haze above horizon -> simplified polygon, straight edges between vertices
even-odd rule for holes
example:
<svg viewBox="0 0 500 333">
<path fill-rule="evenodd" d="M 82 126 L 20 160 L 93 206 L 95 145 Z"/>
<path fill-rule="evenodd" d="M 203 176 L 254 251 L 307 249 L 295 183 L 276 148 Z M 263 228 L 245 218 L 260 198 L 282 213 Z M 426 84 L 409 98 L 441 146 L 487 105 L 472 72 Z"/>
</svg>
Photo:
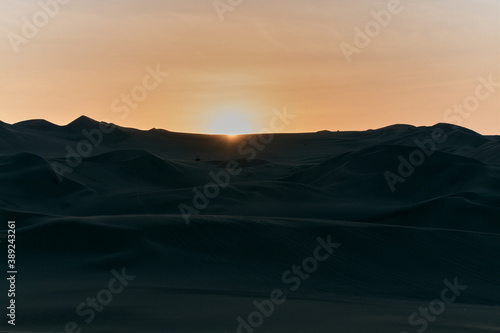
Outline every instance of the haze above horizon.
<svg viewBox="0 0 500 333">
<path fill-rule="evenodd" d="M 381 128 L 393 124 L 431 125 L 443 122 L 456 124 L 483 134 L 500 134 L 500 2 L 493 0 L 359 1 L 353 3 L 337 0 L 318 0 L 313 3 L 297 0 L 243 1 L 238 5 L 230 5 L 226 0 L 194 1 L 125 0 L 118 2 L 90 0 L 86 2 L 49 0 L 45 1 L 28 0 L 21 2 L 0 2 L 0 33 L 5 36 L 0 43 L 0 119 L 8 124 L 30 119 L 44 119 L 62 126 L 84 114 L 92 118 L 139 129 L 162 128 L 176 132 L 218 134 L 256 133 L 269 126 L 276 113 L 285 110 L 293 116 L 282 132 L 290 133 Z"/>
</svg>

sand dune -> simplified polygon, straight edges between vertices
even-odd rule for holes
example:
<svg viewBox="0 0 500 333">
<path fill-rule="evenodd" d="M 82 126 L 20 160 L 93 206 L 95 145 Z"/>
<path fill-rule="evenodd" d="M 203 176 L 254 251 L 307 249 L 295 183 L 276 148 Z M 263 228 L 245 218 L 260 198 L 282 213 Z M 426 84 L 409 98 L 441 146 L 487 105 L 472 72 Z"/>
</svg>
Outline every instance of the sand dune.
<svg viewBox="0 0 500 333">
<path fill-rule="evenodd" d="M 500 264 L 500 136 L 484 136 L 462 127 L 446 124 L 424 127 L 398 125 L 362 132 L 324 132 L 297 134 L 278 134 L 260 150 L 247 143 L 260 138 L 247 135 L 235 137 L 184 134 L 155 129 L 148 131 L 117 127 L 107 133 L 99 122 L 83 116 L 63 127 L 39 119 L 10 125 L 0 122 L 0 215 L 4 221 L 16 219 L 19 264 L 18 325 L 14 329 L 1 321 L 0 330 L 10 332 L 63 332 L 67 322 L 75 321 L 84 332 L 238 332 L 238 317 L 247 318 L 255 309 L 254 300 L 266 301 L 273 289 L 284 289 L 288 301 L 277 308 L 254 332 L 415 332 L 423 326 L 409 324 L 411 314 L 440 296 L 445 279 L 468 285 L 466 290 L 434 321 L 428 323 L 427 332 L 490 332 L 499 331 Z M 124 268 L 136 278 L 88 325 L 76 310 L 78 304 L 107 286 L 111 271 Z M 312 256 L 320 238 L 330 238 L 341 246 L 293 291 L 283 280 L 284 271 Z M 229 162 L 239 169 L 203 208 L 192 204 L 198 189 L 202 194 L 207 184 L 225 180 Z M 387 171 L 397 175 L 401 157 L 409 161 L 417 152 L 424 160 L 391 189 L 385 175 Z M 183 204 L 199 211 L 186 221 L 179 207 Z M 436 130 L 441 134 L 439 142 L 430 143 Z M 77 151 L 85 148 L 85 157 Z"/>
</svg>

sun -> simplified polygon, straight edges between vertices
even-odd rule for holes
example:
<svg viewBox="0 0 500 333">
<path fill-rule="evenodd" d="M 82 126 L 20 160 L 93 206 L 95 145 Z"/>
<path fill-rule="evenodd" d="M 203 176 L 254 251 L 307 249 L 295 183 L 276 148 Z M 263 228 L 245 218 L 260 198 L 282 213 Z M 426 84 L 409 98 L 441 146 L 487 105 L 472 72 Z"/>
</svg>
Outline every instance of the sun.
<svg viewBox="0 0 500 333">
<path fill-rule="evenodd" d="M 238 112 L 224 112 L 226 113 L 221 113 L 214 116 L 211 122 L 210 127 L 210 133 L 215 134 L 224 134 L 229 136 L 233 136 L 241 134 L 246 134 L 255 132 L 255 127 L 250 117 L 244 113 Z"/>
</svg>

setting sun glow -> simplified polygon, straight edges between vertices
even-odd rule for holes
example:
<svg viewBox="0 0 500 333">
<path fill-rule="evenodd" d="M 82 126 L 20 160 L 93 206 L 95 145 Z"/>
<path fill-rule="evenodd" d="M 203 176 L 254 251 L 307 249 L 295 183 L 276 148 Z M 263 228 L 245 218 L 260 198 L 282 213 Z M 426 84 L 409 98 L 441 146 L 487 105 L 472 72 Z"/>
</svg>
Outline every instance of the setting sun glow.
<svg viewBox="0 0 500 333">
<path fill-rule="evenodd" d="M 222 134 L 231 135 L 246 134 L 255 132 L 256 128 L 250 117 L 244 114 L 236 112 L 230 112 L 226 113 L 222 113 L 217 115 L 212 119 L 209 130 L 211 134 Z"/>
</svg>

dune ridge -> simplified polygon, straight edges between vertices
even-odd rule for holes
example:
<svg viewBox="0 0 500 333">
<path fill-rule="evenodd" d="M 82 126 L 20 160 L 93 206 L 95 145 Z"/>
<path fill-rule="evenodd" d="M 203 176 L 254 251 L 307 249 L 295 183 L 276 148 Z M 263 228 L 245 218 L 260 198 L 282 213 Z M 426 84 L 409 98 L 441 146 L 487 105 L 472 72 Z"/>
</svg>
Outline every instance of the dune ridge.
<svg viewBox="0 0 500 333">
<path fill-rule="evenodd" d="M 211 332 L 236 331 L 236 316 L 248 313 L 252 300 L 268 297 L 271 290 L 280 286 L 282 272 L 311 253 L 318 237 L 330 236 L 343 246 L 297 292 L 289 295 L 290 303 L 262 332 L 298 332 L 308 328 L 318 332 L 331 332 L 331 325 L 339 325 L 339 333 L 371 329 L 374 318 L 368 313 L 378 313 L 383 323 L 379 332 L 409 330 L 408 317 L 418 305 L 431 300 L 442 290 L 442 280 L 457 277 L 469 287 L 435 328 L 465 332 L 490 332 L 497 323 L 500 275 L 500 136 L 484 136 L 457 125 L 439 124 L 429 127 L 397 125 L 361 132 L 328 132 L 275 135 L 271 143 L 253 157 L 238 150 L 252 135 L 233 137 L 179 133 L 156 129 L 145 131 L 117 126 L 113 131 L 96 137 L 89 156 L 72 156 L 73 167 L 68 162 L 68 148 L 74 152 L 83 141 L 91 141 L 83 131 L 95 133 L 103 124 L 84 116 L 63 127 L 39 119 L 12 124 L 0 123 L 0 215 L 3 220 L 17 220 L 19 255 L 24 260 L 20 299 L 29 303 L 18 314 L 30 320 L 25 329 L 62 331 L 65 322 L 75 318 L 74 306 L 104 282 L 111 269 L 125 267 L 137 277 L 136 284 L 91 326 L 88 331 L 145 329 L 151 332 Z M 192 216 L 188 226 L 179 209 L 180 204 L 192 205 L 195 188 L 201 190 L 232 161 L 242 168 L 208 205 Z M 383 173 L 397 173 L 400 155 L 407 158 L 438 129 L 446 137 L 409 176 L 392 191 Z M 355 305 L 369 314 L 338 316 Z M 153 305 L 149 312 L 136 305 L 146 302 Z M 53 163 L 69 168 L 61 176 Z M 317 316 L 315 323 L 302 324 L 311 316 Z M 65 314 L 50 319 L 55 312 Z M 51 294 L 51 302 L 43 300 Z M 465 307 L 471 312 L 463 316 Z"/>
</svg>

